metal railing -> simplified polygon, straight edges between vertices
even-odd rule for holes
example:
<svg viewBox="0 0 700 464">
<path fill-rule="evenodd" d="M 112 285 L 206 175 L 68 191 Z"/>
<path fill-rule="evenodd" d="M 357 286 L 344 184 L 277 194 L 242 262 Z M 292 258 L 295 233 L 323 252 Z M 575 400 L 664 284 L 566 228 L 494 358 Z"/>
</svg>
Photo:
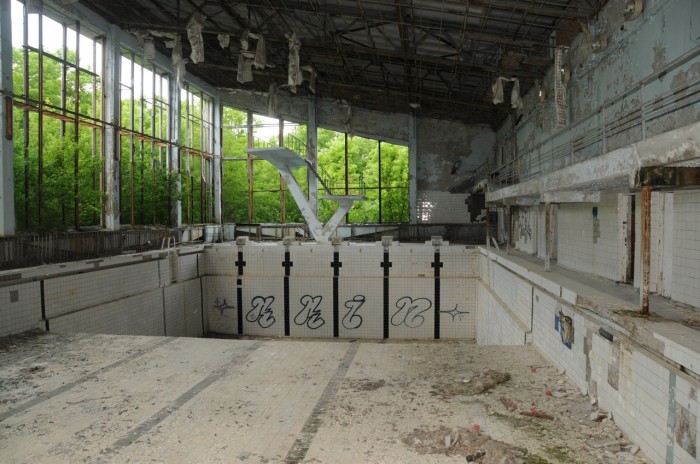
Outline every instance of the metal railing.
<svg viewBox="0 0 700 464">
<path fill-rule="evenodd" d="M 165 228 L 141 229 L 110 231 L 67 232 L 39 234 L 25 234 L 12 237 L 0 237 L 0 269 L 11 269 L 45 264 L 98 258 L 132 252 L 140 252 L 158 249 L 171 238 L 179 242 L 180 229 Z"/>
<path fill-rule="evenodd" d="M 520 154 L 503 164 L 488 170 L 488 189 L 492 191 L 548 173 L 588 159 L 596 157 L 666 131 L 676 126 L 671 119 L 666 125 L 663 120 L 671 118 L 678 112 L 688 108 L 694 112 L 700 104 L 700 76 L 664 92 L 645 96 L 645 89 L 658 84 L 658 80 L 700 55 L 700 47 L 696 47 L 688 52 L 602 104 L 565 128 L 558 130 L 525 153 Z M 510 131 L 505 137 L 511 146 L 516 147 L 518 133 L 526 124 L 521 124 Z M 657 127 L 651 126 L 651 122 L 658 122 Z"/>
</svg>

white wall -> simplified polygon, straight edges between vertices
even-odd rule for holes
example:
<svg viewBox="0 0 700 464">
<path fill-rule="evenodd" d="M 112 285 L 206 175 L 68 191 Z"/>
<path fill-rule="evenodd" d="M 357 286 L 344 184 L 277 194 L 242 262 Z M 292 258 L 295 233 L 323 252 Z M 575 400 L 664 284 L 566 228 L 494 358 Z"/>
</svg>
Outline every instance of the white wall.
<svg viewBox="0 0 700 464">
<path fill-rule="evenodd" d="M 700 307 L 700 190 L 678 191 L 673 194 L 673 226 L 672 299 L 697 307 Z"/>
<path fill-rule="evenodd" d="M 558 264 L 576 271 L 593 274 L 613 280 L 617 279 L 618 262 L 620 251 L 618 247 L 617 218 L 616 214 L 617 208 L 616 202 L 593 203 L 560 204 L 559 208 L 557 229 L 558 247 Z M 598 212 L 599 236 L 594 237 L 594 225 L 593 210 L 596 206 Z"/>
<path fill-rule="evenodd" d="M 285 279 L 283 263 L 287 249 L 292 263 L 287 280 L 289 336 L 333 338 L 336 323 L 339 338 L 383 338 L 388 327 L 388 338 L 409 339 L 432 339 L 435 334 L 436 284 L 433 264 L 436 248 L 429 244 L 393 244 L 389 249 L 390 272 L 387 284 L 389 289 L 388 320 L 384 318 L 384 247 L 379 243 L 344 243 L 336 248 L 330 245 L 295 243 L 287 248 L 281 242 L 249 243 L 239 247 L 229 243 L 206 248 L 205 311 L 209 316 L 209 331 L 230 334 L 238 334 L 238 317 L 243 319 L 243 334 L 285 336 Z M 440 246 L 440 338 L 476 339 L 477 266 L 475 250 L 462 246 Z M 334 312 L 333 263 L 336 250 L 339 263 L 337 321 Z M 237 276 L 237 269 L 232 265 L 241 250 L 245 264 L 242 276 Z M 238 309 L 238 293 L 240 289 L 242 308 Z"/>
<path fill-rule="evenodd" d="M 38 267 L 0 273 L 0 337 L 38 328 L 53 331 L 141 335 L 200 336 L 204 334 L 207 322 L 201 310 L 200 272 L 204 269 L 199 264 L 201 250 L 180 249 L 181 255 L 169 255 L 164 252 L 154 252 L 132 255 L 125 255 L 96 260 Z"/>
</svg>

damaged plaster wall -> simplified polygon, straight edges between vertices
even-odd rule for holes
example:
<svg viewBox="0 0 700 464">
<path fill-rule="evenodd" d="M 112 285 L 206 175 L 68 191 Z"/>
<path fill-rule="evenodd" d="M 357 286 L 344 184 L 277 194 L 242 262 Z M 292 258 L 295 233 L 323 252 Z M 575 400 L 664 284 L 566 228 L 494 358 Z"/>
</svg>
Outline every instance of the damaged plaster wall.
<svg viewBox="0 0 700 464">
<path fill-rule="evenodd" d="M 525 156 L 521 176 L 536 175 L 540 172 L 539 160 L 547 156 L 552 147 L 563 146 L 552 160 L 547 159 L 545 168 L 550 171 L 629 145 L 642 139 L 690 124 L 700 119 L 700 106 L 692 103 L 670 114 L 653 114 L 651 105 L 677 102 L 684 98 L 692 98 L 693 88 L 686 88 L 700 77 L 700 57 L 696 51 L 700 40 L 700 21 L 694 20 L 700 13 L 700 3 L 694 0 L 647 0 L 642 15 L 633 21 L 624 21 L 624 2 L 608 2 L 593 23 L 598 31 L 607 35 L 609 48 L 601 53 L 593 53 L 591 46 L 580 33 L 572 42 L 570 51 L 564 55 L 564 65 L 571 70 L 571 79 L 567 84 L 569 121 L 575 123 L 571 129 L 557 132 L 553 92 L 553 72 L 551 68 L 542 83 L 548 98 L 540 103 L 537 97 L 537 88 L 533 87 L 524 98 L 523 118 L 513 134 L 514 119 L 507 120 L 497 131 L 498 145 L 504 147 L 505 162 L 518 156 Z M 584 139 L 597 127 L 609 125 L 627 117 L 634 116 L 640 105 L 645 104 L 645 124 L 636 123 L 626 130 L 608 134 L 604 143 Z M 643 80 L 643 86 L 599 112 L 603 104 L 626 90 L 632 89 Z M 689 52 L 693 56 L 683 64 L 665 72 L 666 66 Z M 594 115 L 584 121 L 587 115 Z"/>
<path fill-rule="evenodd" d="M 539 234 L 539 212 L 540 208 L 537 205 L 532 207 L 512 207 L 512 229 L 511 227 L 512 240 L 515 248 L 526 253 L 533 254 L 537 254 L 539 242 L 538 237 L 545 233 Z M 544 227 L 542 227 L 541 231 L 544 231 Z"/>
<path fill-rule="evenodd" d="M 407 114 L 386 113 L 362 109 L 350 106 L 345 103 L 335 100 L 316 99 L 316 120 L 318 127 L 344 132 L 349 129 L 350 134 L 404 145 L 408 144 L 408 122 L 409 118 Z M 309 110 L 309 104 L 313 101 L 312 97 L 300 95 L 288 95 L 282 92 L 274 95 L 273 114 L 270 114 L 269 93 L 235 89 L 225 92 L 222 98 L 225 104 L 244 110 L 249 110 L 255 113 L 271 117 L 280 117 L 288 121 L 307 125 Z"/>
<path fill-rule="evenodd" d="M 417 122 L 417 176 L 418 222 L 439 222 L 462 223 L 471 222 L 465 202 L 467 194 L 448 194 L 450 188 L 456 186 L 467 178 L 481 165 L 493 156 L 495 144 L 495 134 L 489 127 L 471 126 L 460 122 L 421 118 Z"/>
</svg>

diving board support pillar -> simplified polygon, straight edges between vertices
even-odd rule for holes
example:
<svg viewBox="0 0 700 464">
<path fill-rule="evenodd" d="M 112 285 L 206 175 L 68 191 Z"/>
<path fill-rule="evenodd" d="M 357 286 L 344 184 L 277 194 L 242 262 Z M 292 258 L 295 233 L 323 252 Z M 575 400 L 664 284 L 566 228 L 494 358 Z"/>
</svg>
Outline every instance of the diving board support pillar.
<svg viewBox="0 0 700 464">
<path fill-rule="evenodd" d="M 314 95 L 310 100 L 308 106 L 307 135 L 306 143 L 308 148 L 307 158 L 314 168 L 318 168 L 317 155 L 317 134 L 316 111 L 316 99 Z M 319 197 L 318 186 L 318 180 L 310 168 L 307 172 L 308 188 L 308 202 L 310 207 L 314 214 L 318 214 L 318 201 Z"/>
</svg>

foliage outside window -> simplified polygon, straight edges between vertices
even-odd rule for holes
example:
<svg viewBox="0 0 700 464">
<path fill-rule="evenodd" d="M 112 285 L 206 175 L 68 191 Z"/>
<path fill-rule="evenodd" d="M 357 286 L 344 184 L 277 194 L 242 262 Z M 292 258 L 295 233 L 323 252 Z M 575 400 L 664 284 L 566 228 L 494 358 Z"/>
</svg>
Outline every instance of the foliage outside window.
<svg viewBox="0 0 700 464">
<path fill-rule="evenodd" d="M 170 211 L 177 196 L 177 173 L 170 170 L 168 151 L 169 125 L 169 79 L 165 72 L 131 52 L 122 51 L 120 67 L 120 162 L 121 174 L 120 197 L 121 223 L 134 225 L 157 224 L 168 224 Z"/>
<path fill-rule="evenodd" d="M 89 31 L 81 29 L 80 23 L 73 21 L 58 22 L 44 15 L 34 14 L 28 15 L 21 3 L 14 0 L 11 4 L 12 23 L 14 107 L 13 117 L 14 147 L 13 155 L 17 230 L 60 230 L 101 224 L 102 190 L 101 186 L 102 146 L 102 81 L 98 71 L 102 66 L 102 43 Z"/>
</svg>

